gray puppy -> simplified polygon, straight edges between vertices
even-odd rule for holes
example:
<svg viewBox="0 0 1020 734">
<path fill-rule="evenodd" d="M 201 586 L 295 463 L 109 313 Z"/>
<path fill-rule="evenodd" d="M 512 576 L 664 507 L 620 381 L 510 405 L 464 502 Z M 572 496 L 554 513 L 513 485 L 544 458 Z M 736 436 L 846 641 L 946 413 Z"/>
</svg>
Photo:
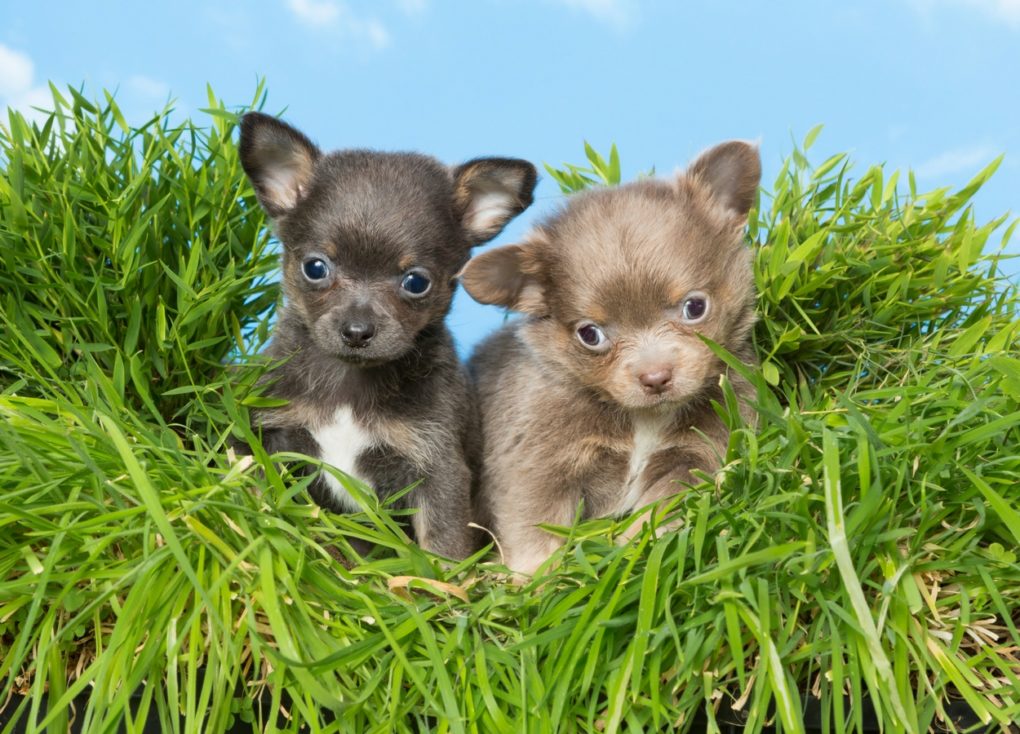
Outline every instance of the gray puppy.
<svg viewBox="0 0 1020 734">
<path fill-rule="evenodd" d="M 728 430 L 710 404 L 722 398 L 719 380 L 726 367 L 697 335 L 704 334 L 749 364 L 754 359 L 750 336 L 755 321 L 753 275 L 743 233 L 760 178 L 760 158 L 754 145 L 730 141 L 706 152 L 683 174 L 669 180 L 646 180 L 613 189 L 597 189 L 571 198 L 566 207 L 534 230 L 523 244 L 497 248 L 470 260 L 461 276 L 463 285 L 476 300 L 511 308 L 526 314 L 480 345 L 470 364 L 479 389 L 484 455 L 478 506 L 479 521 L 495 533 L 509 568 L 530 574 L 560 545 L 560 539 L 537 526 L 541 523 L 570 525 L 581 503 L 585 517 L 622 516 L 674 494 L 693 481 L 692 470 L 715 471 L 727 446 Z M 729 375 L 738 394 L 748 395 L 751 387 L 736 374 Z"/>
<path fill-rule="evenodd" d="M 483 157 L 452 169 L 425 155 L 351 150 L 324 154 L 302 133 L 270 116 L 253 112 L 241 118 L 240 161 L 282 244 L 284 304 L 267 354 L 283 362 L 269 375 L 271 395 L 289 400 L 288 405 L 256 414 L 264 445 L 270 452 L 294 451 L 313 456 L 369 483 L 382 498 L 421 480 L 398 506 L 415 508 L 410 529 L 420 546 L 454 559 L 472 552 L 471 518 L 472 466 L 477 460 L 475 407 L 451 337 L 444 324 L 456 284 L 455 275 L 469 258 L 471 248 L 496 236 L 508 221 L 530 205 L 537 172 L 528 161 Z M 311 487 L 314 500 L 336 511 L 358 511 L 357 503 L 330 473 L 321 471 Z"/>
</svg>

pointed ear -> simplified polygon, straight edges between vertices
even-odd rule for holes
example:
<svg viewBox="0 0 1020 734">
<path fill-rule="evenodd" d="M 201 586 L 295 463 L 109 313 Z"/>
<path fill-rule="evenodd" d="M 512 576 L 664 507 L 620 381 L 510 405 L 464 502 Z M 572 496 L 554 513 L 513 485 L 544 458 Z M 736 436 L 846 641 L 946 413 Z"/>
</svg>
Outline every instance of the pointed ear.
<svg viewBox="0 0 1020 734">
<path fill-rule="evenodd" d="M 753 204 L 761 176 L 760 154 L 757 146 L 743 141 L 730 141 L 714 147 L 700 155 L 688 168 L 684 175 L 697 180 L 709 189 L 715 199 L 724 207 L 742 219 L 746 218 Z"/>
<path fill-rule="evenodd" d="M 488 241 L 497 235 L 511 219 L 526 209 L 533 201 L 533 192 L 537 179 L 537 171 L 531 163 L 520 159 L 496 158 L 479 158 L 453 169 L 454 189 L 454 209 L 472 246 Z"/>
<path fill-rule="evenodd" d="M 242 117 L 239 150 L 242 165 L 254 187 L 258 200 L 269 216 L 274 219 L 285 215 L 295 206 L 310 182 L 315 163 L 321 154 L 318 148 L 301 132 L 271 116 L 256 112 L 249 112 Z"/>
<path fill-rule="evenodd" d="M 510 245 L 490 250 L 471 259 L 459 274 L 460 281 L 471 296 L 480 303 L 496 305 L 535 315 L 544 315 L 546 311 L 545 293 L 541 280 L 540 264 L 535 260 L 533 253 L 528 245 Z"/>
</svg>

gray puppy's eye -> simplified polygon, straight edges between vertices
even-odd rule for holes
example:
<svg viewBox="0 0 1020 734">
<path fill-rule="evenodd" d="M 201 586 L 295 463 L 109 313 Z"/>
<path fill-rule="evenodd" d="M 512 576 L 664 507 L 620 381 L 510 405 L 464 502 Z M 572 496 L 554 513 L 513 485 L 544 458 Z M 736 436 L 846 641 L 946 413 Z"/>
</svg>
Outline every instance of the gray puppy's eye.
<svg viewBox="0 0 1020 734">
<path fill-rule="evenodd" d="M 315 282 L 323 280 L 329 276 L 330 272 L 330 268 L 327 262 L 321 258 L 313 257 L 304 261 L 302 267 L 302 272 L 309 281 Z"/>
<path fill-rule="evenodd" d="M 426 272 L 422 269 L 413 269 L 404 274 L 401 280 L 401 287 L 403 291 L 409 295 L 415 297 L 421 297 L 428 293 L 431 288 L 431 280 Z"/>
<path fill-rule="evenodd" d="M 686 297 L 682 303 L 681 312 L 683 320 L 688 323 L 697 323 L 704 319 L 709 310 L 709 300 L 706 294 L 699 292 L 693 292 Z"/>
<path fill-rule="evenodd" d="M 609 340 L 602 328 L 595 324 L 590 322 L 584 322 L 577 327 L 576 332 L 578 338 L 585 347 L 592 351 L 599 352 L 605 351 L 609 346 Z"/>
</svg>

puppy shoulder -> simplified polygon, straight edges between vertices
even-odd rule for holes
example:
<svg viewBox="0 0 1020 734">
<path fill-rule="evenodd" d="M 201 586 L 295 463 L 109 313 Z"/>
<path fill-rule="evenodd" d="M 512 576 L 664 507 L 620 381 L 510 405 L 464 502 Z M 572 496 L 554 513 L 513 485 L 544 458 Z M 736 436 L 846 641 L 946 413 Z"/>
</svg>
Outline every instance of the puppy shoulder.
<svg viewBox="0 0 1020 734">
<path fill-rule="evenodd" d="M 513 369 L 527 358 L 527 352 L 519 334 L 520 321 L 512 321 L 491 334 L 476 347 L 468 362 L 468 370 L 473 380 L 479 384 L 497 379 L 501 372 Z"/>
</svg>

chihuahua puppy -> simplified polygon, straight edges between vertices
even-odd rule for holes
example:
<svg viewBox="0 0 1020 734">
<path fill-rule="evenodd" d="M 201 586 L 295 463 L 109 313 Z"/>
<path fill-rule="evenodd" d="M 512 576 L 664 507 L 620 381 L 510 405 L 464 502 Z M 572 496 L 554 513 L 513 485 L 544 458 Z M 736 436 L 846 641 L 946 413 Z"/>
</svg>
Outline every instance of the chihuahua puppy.
<svg viewBox="0 0 1020 734">
<path fill-rule="evenodd" d="M 477 462 L 476 408 L 444 320 L 451 303 L 458 272 L 469 258 L 471 248 L 496 236 L 508 221 L 531 204 L 537 171 L 528 161 L 482 157 L 451 169 L 430 157 L 413 153 L 386 153 L 358 150 L 323 153 L 301 132 L 270 116 L 252 111 L 242 117 L 239 152 L 242 164 L 282 244 L 282 284 L 284 300 L 267 354 L 279 363 L 268 376 L 272 396 L 288 400 L 288 405 L 256 414 L 267 451 L 295 451 L 315 457 L 369 484 L 382 498 L 420 481 L 398 506 L 415 508 L 410 530 L 420 546 L 453 559 L 472 553 L 471 510 L 472 465 Z M 335 511 L 358 511 L 359 506 L 332 474 L 322 471 L 311 486 L 312 497 L 320 504 Z"/>
<path fill-rule="evenodd" d="M 533 573 L 563 541 L 537 525 L 571 525 L 580 506 L 584 518 L 626 515 L 674 494 L 697 480 L 692 471 L 717 471 L 728 442 L 728 429 L 710 405 L 721 398 L 720 376 L 728 370 L 698 336 L 705 335 L 745 362 L 753 363 L 754 290 L 750 256 L 743 234 L 760 178 L 760 158 L 755 146 L 734 140 L 707 151 L 682 174 L 670 180 L 645 180 L 612 189 L 597 189 L 572 197 L 565 208 L 536 228 L 523 244 L 498 248 L 471 259 L 460 276 L 462 284 L 476 300 L 523 312 L 524 318 L 511 322 L 476 349 L 469 366 L 479 389 L 484 455 L 477 509 L 480 522 L 494 532 L 507 565 L 516 572 Z M 748 395 L 751 387 L 735 373 L 728 376 L 738 394 Z"/>
</svg>

